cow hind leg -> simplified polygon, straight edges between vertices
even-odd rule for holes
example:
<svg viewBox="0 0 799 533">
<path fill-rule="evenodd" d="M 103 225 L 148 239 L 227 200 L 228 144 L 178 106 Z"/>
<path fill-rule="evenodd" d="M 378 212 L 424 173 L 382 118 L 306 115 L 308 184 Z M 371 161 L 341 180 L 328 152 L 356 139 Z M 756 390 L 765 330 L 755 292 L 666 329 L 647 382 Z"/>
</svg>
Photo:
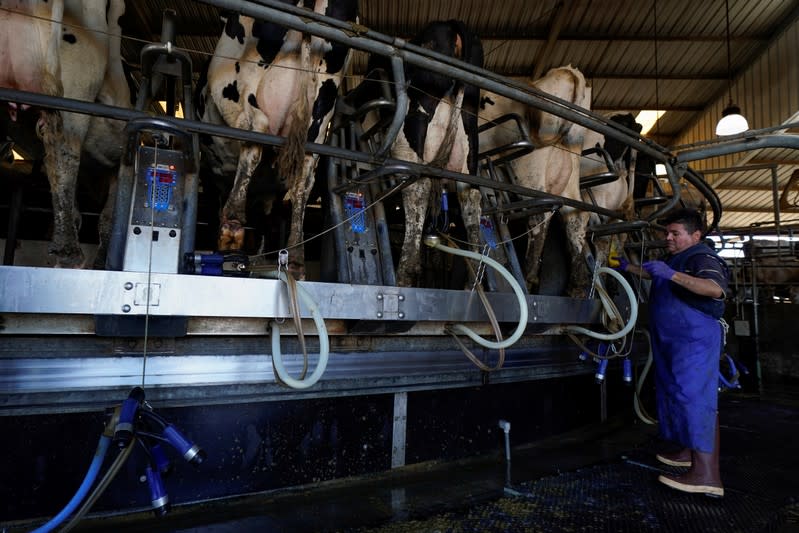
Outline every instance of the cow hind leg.
<svg viewBox="0 0 799 533">
<path fill-rule="evenodd" d="M 287 246 L 289 250 L 289 271 L 298 279 L 305 279 L 304 238 L 304 216 L 308 198 L 314 183 L 314 172 L 318 159 L 317 155 L 307 154 L 304 159 L 303 167 L 299 175 L 290 186 L 289 193 L 292 209 L 291 223 Z"/>
<path fill-rule="evenodd" d="M 580 297 L 584 296 L 591 282 L 591 274 L 588 269 L 584 254 L 585 240 L 588 222 L 589 213 L 575 210 L 564 214 L 564 221 L 567 239 L 569 247 L 571 259 L 571 268 L 569 286 L 569 296 L 576 297 Z"/>
<path fill-rule="evenodd" d="M 467 239 L 470 244 L 471 251 L 480 252 L 480 228 L 481 202 L 482 196 L 480 190 L 472 187 L 460 187 L 459 183 L 459 201 L 461 209 L 462 217 L 466 232 Z"/>
<path fill-rule="evenodd" d="M 80 159 L 80 142 L 73 138 L 65 138 L 62 118 L 59 112 L 43 112 L 38 125 L 39 132 L 45 147 L 44 165 L 51 191 L 53 215 L 53 235 L 48 251 L 55 259 L 55 267 L 82 268 L 84 264 L 84 257 L 79 242 L 78 230 L 81 222 L 75 196 L 77 176 Z"/>
<path fill-rule="evenodd" d="M 403 203 L 405 215 L 405 231 L 403 245 L 396 276 L 398 286 L 409 287 L 413 286 L 421 272 L 421 256 L 420 249 L 428 203 L 432 188 L 431 179 L 423 178 L 408 186 L 403 191 Z"/>
<path fill-rule="evenodd" d="M 105 203 L 98 220 L 98 246 L 93 265 L 93 269 L 98 270 L 103 270 L 106 266 L 107 253 L 113 227 L 113 212 L 115 204 L 117 191 L 117 174 L 113 172 L 110 174 L 108 193 Z"/>
<path fill-rule="evenodd" d="M 534 215 L 529 218 L 528 223 L 529 232 L 528 237 L 527 251 L 525 257 L 526 273 L 525 280 L 531 293 L 537 292 L 540 284 L 540 272 L 542 265 L 543 252 L 550 221 L 550 217 L 546 215 Z"/>
<path fill-rule="evenodd" d="M 240 152 L 237 171 L 232 190 L 223 208 L 217 247 L 219 251 L 240 250 L 244 247 L 244 225 L 246 221 L 246 215 L 247 195 L 251 178 L 260 162 L 262 154 L 262 149 L 259 145 L 249 144 L 243 144 Z"/>
</svg>

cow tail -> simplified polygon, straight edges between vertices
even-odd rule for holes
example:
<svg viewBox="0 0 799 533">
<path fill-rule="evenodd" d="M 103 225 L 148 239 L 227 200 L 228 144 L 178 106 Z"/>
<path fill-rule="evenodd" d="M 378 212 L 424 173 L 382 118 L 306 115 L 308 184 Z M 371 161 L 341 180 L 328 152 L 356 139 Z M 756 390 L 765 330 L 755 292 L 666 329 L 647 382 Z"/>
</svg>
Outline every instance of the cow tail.
<svg viewBox="0 0 799 533">
<path fill-rule="evenodd" d="M 433 159 L 427 164 L 437 168 L 445 168 L 450 158 L 458 128 L 458 122 L 460 118 L 464 95 L 465 90 L 462 84 L 457 91 L 455 100 L 450 107 L 450 115 L 445 134 Z"/>
<path fill-rule="evenodd" d="M 299 75 L 299 85 L 297 93 L 299 97 L 292 108 L 289 127 L 286 133 L 286 143 L 283 147 L 277 159 L 278 172 L 287 181 L 291 189 L 296 184 L 296 180 L 305 178 L 302 173 L 305 154 L 304 147 L 311 116 L 311 106 L 312 96 L 310 92 L 313 85 L 312 81 L 315 74 L 311 69 L 310 60 L 310 40 L 309 36 L 304 36 L 302 47 L 302 70 Z"/>
</svg>

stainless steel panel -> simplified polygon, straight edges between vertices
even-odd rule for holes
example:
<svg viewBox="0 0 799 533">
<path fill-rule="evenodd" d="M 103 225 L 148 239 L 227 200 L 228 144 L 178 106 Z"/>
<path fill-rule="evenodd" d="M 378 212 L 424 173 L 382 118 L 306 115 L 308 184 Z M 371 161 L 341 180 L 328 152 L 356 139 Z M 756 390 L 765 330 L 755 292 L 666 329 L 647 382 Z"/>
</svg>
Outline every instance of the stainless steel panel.
<svg viewBox="0 0 799 533">
<path fill-rule="evenodd" d="M 197 276 L 157 273 L 94 271 L 4 266 L 0 268 L 0 313 L 30 313 L 100 315 L 149 315 L 160 316 L 272 318 L 289 317 L 285 286 L 279 280 Z M 487 316 L 476 294 L 464 291 L 367 286 L 313 282 L 302 282 L 320 309 L 323 319 L 484 322 Z M 588 323 L 596 319 L 599 308 L 598 301 L 560 297 L 528 296 L 529 323 L 543 324 Z M 512 293 L 489 293 L 488 298 L 500 323 L 517 321 L 519 316 L 517 300 Z M 311 317 L 308 309 L 302 305 L 302 316 Z M 150 289 L 150 304 L 146 299 L 148 285 Z"/>
</svg>

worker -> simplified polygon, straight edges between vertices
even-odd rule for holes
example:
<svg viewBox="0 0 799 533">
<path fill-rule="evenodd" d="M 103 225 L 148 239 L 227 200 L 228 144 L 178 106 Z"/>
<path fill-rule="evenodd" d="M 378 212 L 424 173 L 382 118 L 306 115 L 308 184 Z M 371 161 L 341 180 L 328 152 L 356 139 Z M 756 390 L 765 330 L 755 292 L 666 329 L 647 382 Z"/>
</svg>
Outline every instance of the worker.
<svg viewBox="0 0 799 533">
<path fill-rule="evenodd" d="M 660 436 L 664 439 L 678 444 L 683 448 L 675 453 L 660 453 L 655 456 L 660 462 L 673 466 L 690 467 L 683 475 L 659 475 L 659 481 L 679 491 L 722 497 L 724 493 L 719 467 L 718 379 L 723 335 L 722 321 L 729 278 L 729 271 L 724 260 L 702 240 L 704 219 L 697 211 L 680 209 L 669 214 L 664 221 L 668 254 L 664 261 L 656 260 L 637 265 L 620 258 L 618 269 L 652 280 L 649 306 L 650 324 L 655 371 L 655 382 Z"/>
</svg>

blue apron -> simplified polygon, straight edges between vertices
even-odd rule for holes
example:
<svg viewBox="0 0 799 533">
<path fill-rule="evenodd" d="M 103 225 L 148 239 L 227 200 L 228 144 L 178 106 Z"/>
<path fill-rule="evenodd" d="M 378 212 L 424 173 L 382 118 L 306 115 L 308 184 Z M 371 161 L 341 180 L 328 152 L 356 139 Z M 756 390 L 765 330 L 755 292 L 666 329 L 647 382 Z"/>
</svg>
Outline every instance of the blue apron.
<svg viewBox="0 0 799 533">
<path fill-rule="evenodd" d="M 650 293 L 650 323 L 655 371 L 656 398 L 660 433 L 663 438 L 679 443 L 687 448 L 708 453 L 713 452 L 718 402 L 718 377 L 721 346 L 721 327 L 717 319 L 687 304 L 672 291 L 672 281 L 657 278 L 652 281 Z M 673 267 L 682 262 L 678 254 L 667 261 Z"/>
</svg>

